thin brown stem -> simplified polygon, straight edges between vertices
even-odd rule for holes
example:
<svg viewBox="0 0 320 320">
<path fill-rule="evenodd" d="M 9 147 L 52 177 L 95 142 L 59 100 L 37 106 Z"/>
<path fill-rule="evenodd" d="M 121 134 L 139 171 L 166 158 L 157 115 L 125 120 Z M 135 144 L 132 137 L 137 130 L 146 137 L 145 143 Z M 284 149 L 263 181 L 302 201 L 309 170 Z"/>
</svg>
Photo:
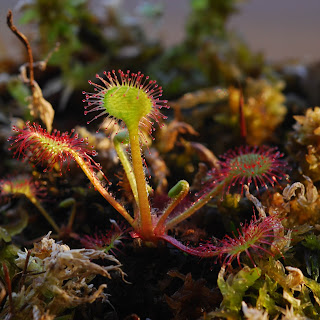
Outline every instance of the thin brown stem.
<svg viewBox="0 0 320 320">
<path fill-rule="evenodd" d="M 10 29 L 21 41 L 24 45 L 26 47 L 29 59 L 29 77 L 30 85 L 32 92 L 33 94 L 34 92 L 34 66 L 32 50 L 29 42 L 26 36 L 18 30 L 16 26 L 13 23 L 13 15 L 11 10 L 9 10 L 7 14 L 7 24 Z"/>
<path fill-rule="evenodd" d="M 24 267 L 22 273 L 19 286 L 20 290 L 21 290 L 24 284 L 25 279 L 27 272 L 28 265 L 31 253 L 30 249 L 29 251 L 28 249 L 27 255 L 25 261 Z"/>
<path fill-rule="evenodd" d="M 8 294 L 9 302 L 9 306 L 10 312 L 13 316 L 14 311 L 12 295 L 12 289 L 10 277 L 9 272 L 7 265 L 3 262 L 2 264 L 6 287 Z"/>
</svg>

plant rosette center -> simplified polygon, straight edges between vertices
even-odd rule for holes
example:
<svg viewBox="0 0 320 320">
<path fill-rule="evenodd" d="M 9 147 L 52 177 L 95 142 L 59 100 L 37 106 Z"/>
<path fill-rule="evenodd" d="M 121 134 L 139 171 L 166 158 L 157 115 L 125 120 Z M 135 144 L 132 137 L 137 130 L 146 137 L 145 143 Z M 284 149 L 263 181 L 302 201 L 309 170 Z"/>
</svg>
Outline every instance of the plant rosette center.
<svg viewBox="0 0 320 320">
<path fill-rule="evenodd" d="M 254 153 L 250 153 L 248 154 L 240 155 L 230 161 L 230 169 L 229 174 L 233 176 L 239 176 L 239 175 L 247 177 L 247 178 L 252 177 L 256 177 L 265 174 L 270 169 L 272 165 L 272 161 L 267 157 L 263 155 Z"/>
<path fill-rule="evenodd" d="M 279 152 L 277 148 L 265 146 L 254 147 L 246 145 L 229 150 L 222 156 L 220 162 L 219 160 L 220 169 L 213 169 L 209 175 L 210 177 L 209 181 L 213 181 L 215 184 L 220 183 L 224 183 L 224 191 L 229 192 L 231 188 L 235 187 L 240 190 L 241 195 L 243 192 L 243 188 L 246 184 L 250 186 L 252 182 L 258 192 L 261 187 L 268 189 L 268 185 L 274 186 L 280 180 L 289 177 L 285 172 L 287 165 L 286 161 L 282 160 L 283 154 Z"/>
</svg>

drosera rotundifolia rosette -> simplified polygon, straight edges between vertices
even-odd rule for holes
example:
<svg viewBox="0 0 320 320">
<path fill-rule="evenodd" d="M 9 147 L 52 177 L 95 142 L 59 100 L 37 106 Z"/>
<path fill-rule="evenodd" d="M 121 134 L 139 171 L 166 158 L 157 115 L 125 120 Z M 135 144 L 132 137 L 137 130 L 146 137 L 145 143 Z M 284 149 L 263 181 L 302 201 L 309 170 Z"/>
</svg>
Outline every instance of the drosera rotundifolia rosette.
<svg viewBox="0 0 320 320">
<path fill-rule="evenodd" d="M 94 162 L 92 158 L 96 153 L 87 146 L 85 141 L 67 133 L 61 134 L 55 131 L 51 135 L 39 126 L 27 124 L 24 129 L 16 129 L 21 134 L 16 137 L 12 137 L 15 155 L 24 157 L 28 154 L 28 150 L 36 154 L 39 162 L 49 161 L 49 166 L 58 161 L 61 166 L 64 161 L 75 160 L 97 190 L 127 221 L 133 229 L 132 235 L 139 238 L 147 243 L 157 244 L 159 240 L 168 242 L 180 249 L 190 254 L 202 257 L 214 257 L 222 255 L 221 248 L 211 246 L 212 251 L 188 247 L 166 233 L 179 223 L 190 217 L 213 198 L 230 190 L 230 186 L 239 185 L 249 184 L 253 182 L 257 189 L 271 185 L 286 176 L 283 171 L 287 163 L 281 159 L 282 155 L 275 148 L 261 147 L 257 148 L 245 147 L 238 148 L 235 152 L 228 152 L 225 163 L 221 162 L 221 171 L 210 172 L 209 178 L 216 177 L 212 183 L 206 184 L 205 191 L 197 199 L 181 212 L 176 213 L 175 209 L 189 193 L 189 183 L 184 180 L 179 181 L 168 193 L 170 200 L 162 212 L 158 212 L 152 208 L 149 201 L 148 186 L 145 175 L 143 158 L 141 150 L 146 130 L 151 135 L 155 129 L 153 124 L 157 123 L 161 126 L 161 121 L 167 118 L 160 111 L 163 107 L 168 108 L 167 100 L 161 100 L 162 88 L 153 80 L 139 72 L 135 73 L 118 71 L 118 76 L 114 70 L 110 72 L 104 72 L 105 78 L 95 75 L 101 84 L 88 81 L 94 88 L 94 93 L 83 92 L 87 103 L 85 107 L 85 113 L 98 112 L 88 123 L 101 117 L 107 117 L 107 127 L 116 122 L 121 122 L 122 131 L 117 134 L 129 142 L 131 158 L 119 156 L 133 192 L 136 203 L 131 212 L 127 209 L 109 193 L 107 184 L 96 177 L 97 170 L 104 175 L 99 165 Z"/>
</svg>

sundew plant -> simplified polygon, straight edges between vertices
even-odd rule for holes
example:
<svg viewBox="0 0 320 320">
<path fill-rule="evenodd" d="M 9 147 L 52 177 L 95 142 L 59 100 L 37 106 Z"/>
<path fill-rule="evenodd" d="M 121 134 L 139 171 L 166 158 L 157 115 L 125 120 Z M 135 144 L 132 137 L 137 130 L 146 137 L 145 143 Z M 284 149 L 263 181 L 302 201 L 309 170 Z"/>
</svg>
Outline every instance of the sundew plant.
<svg viewBox="0 0 320 320">
<path fill-rule="evenodd" d="M 166 8 L 160 1 L 141 1 L 137 7 L 124 1 L 34 0 L 22 2 L 7 14 L 7 25 L 26 50 L 23 65 L 16 55 L 1 57 L 0 124 L 1 157 L 0 198 L 0 319 L 32 320 L 71 319 L 200 319 L 205 320 L 320 319 L 320 139 L 320 107 L 304 108 L 315 100 L 317 64 L 307 66 L 309 76 L 301 77 L 301 66 L 292 68 L 292 64 L 267 62 L 261 53 L 253 54 L 242 40 L 227 25 L 228 16 L 242 8 L 239 0 L 190 0 L 183 3 L 190 8 L 185 22 L 185 37 L 177 45 L 162 42 Z M 38 34 L 37 41 L 32 44 L 13 22 L 13 16 L 19 10 L 22 23 L 31 22 L 32 34 Z M 10 73 L 19 69 L 19 77 Z"/>
<path fill-rule="evenodd" d="M 7 14 L 7 25 L 26 50 L 23 65 L 16 55 L 1 57 L 0 124 L 1 157 L 0 198 L 0 319 L 35 320 L 68 319 L 200 319 L 205 320 L 320 319 L 320 107 L 304 108 L 316 102 L 317 64 L 307 65 L 308 77 L 302 77 L 300 61 L 297 69 L 285 61 L 275 65 L 260 53 L 256 54 L 228 27 L 228 17 L 241 9 L 241 0 L 184 0 L 189 9 L 185 22 L 185 36 L 177 45 L 164 41 L 161 27 L 168 29 L 165 10 L 178 4 L 174 0 L 164 7 L 162 1 L 128 1 L 34 0 L 22 2 Z M 12 21 L 18 10 L 22 23 L 31 22 L 32 34 L 38 34 L 37 41 L 32 44 Z"/>
<path fill-rule="evenodd" d="M 226 261 L 230 264 L 235 256 L 239 262 L 240 253 L 245 252 L 251 257 L 248 251 L 251 247 L 255 248 L 271 244 L 273 226 L 278 224 L 278 219 L 262 217 L 242 229 L 243 235 L 235 244 L 239 249 L 231 247 L 234 243 L 230 240 L 224 240 L 225 250 L 218 246 L 209 246 L 198 248 L 191 248 L 183 244 L 166 232 L 194 214 L 212 199 L 217 196 L 222 197 L 238 184 L 242 194 L 244 185 L 253 184 L 257 190 L 261 187 L 266 187 L 286 177 L 284 170 L 286 163 L 281 159 L 282 155 L 276 148 L 262 147 L 242 147 L 228 152 L 220 160 L 219 169 L 213 170 L 209 175 L 203 191 L 194 202 L 178 213 L 174 211 L 189 193 L 189 183 L 184 180 L 180 181 L 168 191 L 169 202 L 161 212 L 155 210 L 151 207 L 142 153 L 141 149 L 147 135 L 151 135 L 155 128 L 155 123 L 161 125 L 166 116 L 162 114 L 161 109 L 168 108 L 167 101 L 162 99 L 162 87 L 140 72 L 136 73 L 111 70 L 103 73 L 105 77 L 96 76 L 100 83 L 88 81 L 94 88 L 94 93 L 84 92 L 85 98 L 85 115 L 96 113 L 88 122 L 105 117 L 108 128 L 116 122 L 121 123 L 122 130 L 116 135 L 115 146 L 120 142 L 128 142 L 130 147 L 130 155 L 121 148 L 116 148 L 134 196 L 135 205 L 129 212 L 121 202 L 116 200 L 108 189 L 107 174 L 103 173 L 101 166 L 92 159 L 96 153 L 88 144 L 86 140 L 80 138 L 74 133 L 61 133 L 55 130 L 51 135 L 39 125 L 27 123 L 23 129 L 14 128 L 18 135 L 11 137 L 11 148 L 17 157 L 30 157 L 45 165 L 47 170 L 57 165 L 61 168 L 64 162 L 76 161 L 95 188 L 118 212 L 129 224 L 133 230 L 134 237 L 139 238 L 146 243 L 156 245 L 160 241 L 165 241 L 190 254 L 202 257 L 210 257 L 227 255 Z M 97 177 L 98 172 L 102 173 L 105 181 Z"/>
</svg>

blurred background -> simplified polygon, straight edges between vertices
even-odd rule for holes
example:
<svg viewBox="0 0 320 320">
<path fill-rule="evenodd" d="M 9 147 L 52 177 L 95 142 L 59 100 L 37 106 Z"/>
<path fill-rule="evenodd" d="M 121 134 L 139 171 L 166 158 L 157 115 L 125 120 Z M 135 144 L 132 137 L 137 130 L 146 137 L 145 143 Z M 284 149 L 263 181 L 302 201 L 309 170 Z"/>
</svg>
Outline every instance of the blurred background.
<svg viewBox="0 0 320 320">
<path fill-rule="evenodd" d="M 185 94 L 206 88 L 242 88 L 245 94 L 251 95 L 251 89 L 257 94 L 270 89 L 273 95 L 285 93 L 287 104 L 291 104 L 295 113 L 303 112 L 304 106 L 320 105 L 320 44 L 318 40 L 320 0 L 300 1 L 296 0 L 149 0 L 13 0 L 9 2 L 0 0 L 1 9 L 0 22 L 0 81 L 13 97 L 18 98 L 21 106 L 25 106 L 25 98 L 29 95 L 28 86 L 16 80 L 20 65 L 28 61 L 26 50 L 18 38 L 7 28 L 6 17 L 8 9 L 12 9 L 14 25 L 29 38 L 35 61 L 50 59 L 45 73 L 37 67 L 35 77 L 39 83 L 45 97 L 55 106 L 56 118 L 64 125 L 66 111 L 77 114 L 70 119 L 67 127 L 73 127 L 78 121 L 84 121 L 77 108 L 82 98 L 82 90 L 89 90 L 88 79 L 92 79 L 96 73 L 100 74 L 105 70 L 119 69 L 143 72 L 163 85 L 167 100 L 175 101 Z M 211 91 L 204 96 L 210 100 Z M 61 46 L 56 51 L 58 42 Z"/>
<path fill-rule="evenodd" d="M 318 33 L 320 26 L 320 0 L 298 0 L 247 0 L 237 4 L 239 12 L 233 15 L 228 22 L 228 28 L 237 32 L 246 42 L 253 51 L 262 51 L 268 60 L 277 61 L 282 61 L 286 59 L 297 59 L 303 62 L 313 62 L 319 60 L 320 44 Z M 129 14 L 133 16 L 139 16 L 142 10 L 148 10 L 148 4 L 152 4 L 158 9 L 163 11 L 163 17 L 150 30 L 150 37 L 159 36 L 166 45 L 177 43 L 183 39 L 186 19 L 190 11 L 190 2 L 186 0 L 121 0 L 90 0 L 91 8 L 99 15 L 103 14 L 102 5 L 110 4 L 121 6 L 124 14 Z M 8 29 L 6 25 L 6 15 L 8 8 L 12 9 L 17 18 L 21 15 L 20 7 L 25 3 L 32 3 L 32 1 L 0 0 L 0 7 L 0 58 L 13 55 L 21 58 L 21 45 Z M 152 24 L 152 20 L 145 19 L 145 23 L 149 29 Z M 28 26 L 24 25 L 21 30 L 29 30 Z"/>
</svg>

